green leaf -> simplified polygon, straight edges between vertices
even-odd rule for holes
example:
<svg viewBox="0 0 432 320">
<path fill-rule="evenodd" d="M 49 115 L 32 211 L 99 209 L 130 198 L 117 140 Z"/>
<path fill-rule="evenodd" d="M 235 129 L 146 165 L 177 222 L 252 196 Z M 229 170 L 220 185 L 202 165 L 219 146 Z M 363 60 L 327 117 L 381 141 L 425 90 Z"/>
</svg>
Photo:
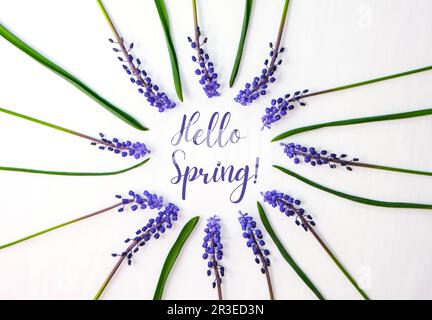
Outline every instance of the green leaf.
<svg viewBox="0 0 432 320">
<path fill-rule="evenodd" d="M 8 167 L 0 166 L 0 171 L 10 171 L 27 173 L 40 174 L 51 175 L 74 176 L 104 176 L 115 175 L 130 171 L 139 167 L 145 164 L 151 158 L 148 158 L 141 162 L 130 167 L 116 171 L 106 172 L 76 172 L 54 171 L 50 171 L 35 169 Z"/>
<path fill-rule="evenodd" d="M 316 295 L 319 300 L 325 300 L 325 299 L 320 292 L 313 283 L 308 277 L 296 263 L 286 250 L 274 231 L 271 225 L 261 204 L 257 200 L 257 205 L 261 220 L 267 232 L 270 236 L 281 254 L 286 261 L 293 269 L 302 280 L 312 291 Z"/>
<path fill-rule="evenodd" d="M 241 61 L 248 29 L 253 4 L 253 0 L 245 0 L 245 5 L 242 28 L 239 42 L 236 56 L 231 74 L 229 85 L 231 87 L 232 87 L 235 81 L 239 68 Z"/>
<path fill-rule="evenodd" d="M 331 189 L 308 179 L 285 168 L 273 164 L 273 167 L 311 186 L 339 197 L 347 199 L 351 201 L 373 206 L 392 208 L 400 208 L 423 209 L 432 210 L 432 204 L 404 203 L 406 202 L 388 202 L 379 200 L 375 200 L 352 195 Z"/>
<path fill-rule="evenodd" d="M 273 142 L 278 141 L 297 134 L 314 130 L 327 127 L 334 127 L 350 125 L 365 123 L 404 119 L 432 115 L 432 109 L 422 109 L 424 110 L 419 110 L 401 113 L 389 114 L 384 115 L 359 118 L 335 121 L 316 124 L 297 128 L 289 130 L 278 135 L 271 140 Z"/>
<path fill-rule="evenodd" d="M 81 81 L 65 70 L 29 46 L 13 34 L 0 23 L 0 35 L 2 36 L 12 44 L 37 61 L 69 82 L 73 85 L 98 103 L 107 110 L 117 117 L 138 130 L 148 130 L 137 120 L 126 112 L 115 106 L 107 100 L 98 94 Z"/>
<path fill-rule="evenodd" d="M 177 57 L 174 45 L 171 34 L 169 19 L 168 13 L 165 5 L 164 0 L 155 0 L 155 3 L 160 19 L 164 32 L 167 46 L 171 63 L 173 80 L 175 85 L 177 95 L 179 99 L 183 102 L 182 86 L 181 81 Z"/>
<path fill-rule="evenodd" d="M 181 231 L 176 241 L 169 252 L 167 256 L 160 275 L 156 289 L 154 295 L 153 300 L 161 300 L 167 279 L 172 268 L 183 246 L 194 229 L 199 219 L 198 215 L 187 222 Z"/>
</svg>

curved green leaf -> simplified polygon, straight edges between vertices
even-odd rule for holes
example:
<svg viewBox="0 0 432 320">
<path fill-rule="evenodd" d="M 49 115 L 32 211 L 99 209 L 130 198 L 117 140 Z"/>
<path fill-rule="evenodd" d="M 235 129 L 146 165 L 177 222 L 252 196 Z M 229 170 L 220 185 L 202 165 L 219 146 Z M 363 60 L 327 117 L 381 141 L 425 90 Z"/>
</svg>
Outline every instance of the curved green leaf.
<svg viewBox="0 0 432 320">
<path fill-rule="evenodd" d="M 169 252 L 164 263 L 158 282 L 154 295 L 153 300 L 161 300 L 167 279 L 172 268 L 183 246 L 194 229 L 199 219 L 199 216 L 196 216 L 188 221 L 183 228 L 180 233 L 176 241 Z"/>
<path fill-rule="evenodd" d="M 102 176 L 117 175 L 137 168 L 145 164 L 151 158 L 148 158 L 143 161 L 130 167 L 116 171 L 106 172 L 75 172 L 55 171 L 51 171 L 35 169 L 23 168 L 10 167 L 0 166 L 0 171 L 10 171 L 27 173 L 40 174 L 51 175 L 74 176 Z"/>
<path fill-rule="evenodd" d="M 163 0 L 155 0 L 155 3 L 160 19 L 164 32 L 167 46 L 171 63 L 173 80 L 175 85 L 177 95 L 179 99 L 183 102 L 182 86 L 177 57 L 174 45 L 171 34 L 170 27 L 169 18 L 165 4 Z"/>
<path fill-rule="evenodd" d="M 375 206 L 391 208 L 400 208 L 423 209 L 432 210 L 432 204 L 404 203 L 406 202 L 388 202 L 384 201 L 365 198 L 348 194 L 328 188 L 291 171 L 285 168 L 273 164 L 273 167 L 311 186 L 321 190 L 345 199 L 356 202 L 368 205 Z"/>
<path fill-rule="evenodd" d="M 73 85 L 98 103 L 107 110 L 117 117 L 133 127 L 140 130 L 149 130 L 142 125 L 139 121 L 124 111 L 117 107 L 101 96 L 81 81 L 65 70 L 29 46 L 11 32 L 0 23 L 0 35 L 2 36 L 12 44 L 37 61 L 69 82 Z"/>
<path fill-rule="evenodd" d="M 235 81 L 239 68 L 241 61 L 248 29 L 253 4 L 253 0 L 245 0 L 245 6 L 243 20 L 242 28 L 236 56 L 231 74 L 230 80 L 229 82 L 229 86 L 232 87 Z"/>
<path fill-rule="evenodd" d="M 289 130 L 278 135 L 271 140 L 273 142 L 281 140 L 291 136 L 310 131 L 315 130 L 322 128 L 329 127 L 345 126 L 364 123 L 395 120 L 410 118 L 432 115 L 432 109 L 422 109 L 424 110 L 419 110 L 401 113 L 389 114 L 384 115 L 350 119 L 335 121 L 316 124 L 297 128 Z"/>
<path fill-rule="evenodd" d="M 313 283 L 308 277 L 296 263 L 286 250 L 274 231 L 270 223 L 262 206 L 258 200 L 257 205 L 260 217 L 263 224 L 267 232 L 270 236 L 281 254 L 286 261 L 293 269 L 302 280 L 312 291 L 316 295 L 319 300 L 325 300 L 325 299 L 320 292 Z"/>
</svg>

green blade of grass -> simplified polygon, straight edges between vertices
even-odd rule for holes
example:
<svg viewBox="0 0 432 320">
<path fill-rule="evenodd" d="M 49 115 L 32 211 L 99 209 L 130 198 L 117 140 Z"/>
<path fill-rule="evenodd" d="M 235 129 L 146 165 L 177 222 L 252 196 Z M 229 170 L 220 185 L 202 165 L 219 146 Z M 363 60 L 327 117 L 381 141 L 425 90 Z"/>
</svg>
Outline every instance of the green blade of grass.
<svg viewBox="0 0 432 320">
<path fill-rule="evenodd" d="M 183 102 L 183 97 L 181 79 L 179 69 L 178 61 L 174 45 L 171 34 L 169 19 L 168 13 L 165 5 L 164 0 L 155 0 L 155 4 L 158 12 L 163 29 L 165 37 L 170 59 L 172 70 L 172 74 L 175 87 L 177 95 L 180 101 Z"/>
<path fill-rule="evenodd" d="M 319 184 L 306 178 L 287 169 L 277 165 L 273 165 L 273 167 L 311 186 L 326 192 L 345 199 L 356 202 L 368 205 L 381 207 L 392 208 L 400 208 L 423 209 L 432 210 L 432 204 L 407 203 L 405 202 L 388 202 L 384 201 L 365 198 L 348 194 L 338 191 L 332 189 Z"/>
<path fill-rule="evenodd" d="M 308 277 L 296 263 L 286 250 L 282 243 L 277 236 L 272 227 L 267 217 L 264 209 L 259 201 L 257 201 L 257 205 L 260 217 L 263 224 L 267 232 L 270 236 L 281 254 L 286 261 L 293 269 L 301 279 L 312 291 L 316 295 L 319 300 L 326 300 L 323 296 L 313 283 Z"/>
<path fill-rule="evenodd" d="M 141 162 L 132 166 L 117 171 L 105 172 L 77 172 L 55 171 L 51 171 L 35 169 L 10 167 L 0 166 L 0 171 L 8 171 L 28 173 L 39 174 L 51 175 L 74 176 L 103 176 L 116 175 L 133 170 L 145 164 L 150 158 L 148 158 Z"/>
<path fill-rule="evenodd" d="M 286 138 L 292 136 L 305 132 L 316 130 L 321 128 L 330 127 L 344 126 L 365 123 L 374 122 L 395 120 L 411 118 L 432 115 L 432 109 L 422 109 L 424 110 L 419 110 L 401 113 L 389 114 L 384 115 L 342 120 L 322 123 L 301 127 L 289 130 L 278 135 L 271 140 L 273 142 L 281 140 Z"/>
<path fill-rule="evenodd" d="M 43 65 L 63 78 L 98 103 L 107 110 L 117 117 L 138 130 L 149 130 L 142 125 L 139 121 L 124 111 L 114 105 L 94 91 L 84 83 L 62 68 L 32 48 L 8 30 L 7 28 L 0 24 L 0 35 L 12 44 L 25 53 Z"/>
<path fill-rule="evenodd" d="M 199 219 L 198 215 L 187 222 L 181 231 L 176 241 L 169 252 L 167 256 L 163 266 L 161 272 L 154 295 L 153 300 L 161 300 L 167 279 L 172 268 L 183 246 L 187 240 L 194 229 Z"/>
<path fill-rule="evenodd" d="M 245 4 L 243 20 L 242 28 L 236 56 L 232 70 L 230 79 L 229 84 L 230 87 L 232 87 L 235 81 L 240 65 L 244 48 L 246 38 L 248 30 L 253 3 L 253 0 L 245 0 Z"/>
</svg>

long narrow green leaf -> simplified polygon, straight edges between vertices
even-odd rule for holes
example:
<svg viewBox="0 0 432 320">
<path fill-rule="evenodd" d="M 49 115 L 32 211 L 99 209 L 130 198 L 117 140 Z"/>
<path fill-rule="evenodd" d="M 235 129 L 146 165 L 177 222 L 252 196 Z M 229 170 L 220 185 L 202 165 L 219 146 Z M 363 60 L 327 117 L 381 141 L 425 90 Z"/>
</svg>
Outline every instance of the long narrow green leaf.
<svg viewBox="0 0 432 320">
<path fill-rule="evenodd" d="M 374 122 L 395 120 L 411 118 L 432 115 L 432 109 L 422 109 L 424 110 L 419 110 L 401 113 L 389 114 L 384 115 L 350 119 L 335 121 L 316 124 L 297 128 L 289 130 L 278 135 L 271 140 L 273 142 L 278 141 L 297 134 L 314 130 L 327 127 L 331 127 L 344 126 L 365 123 Z"/>
<path fill-rule="evenodd" d="M 278 165 L 273 165 L 273 167 L 311 186 L 321 190 L 345 199 L 356 202 L 368 205 L 375 206 L 391 208 L 402 208 L 423 209 L 432 210 L 432 204 L 407 203 L 403 202 L 388 202 L 384 201 L 365 198 L 348 194 L 338 191 L 329 188 L 319 184 L 304 177 Z"/>
<path fill-rule="evenodd" d="M 240 38 L 237 51 L 236 56 L 231 74 L 229 85 L 231 87 L 232 87 L 235 81 L 240 65 L 244 48 L 246 38 L 248 30 L 253 3 L 253 0 L 245 0 L 245 6 L 244 10 L 243 23 Z"/>
<path fill-rule="evenodd" d="M 181 79 L 179 69 L 178 61 L 174 45 L 171 34 L 169 19 L 168 13 L 165 5 L 164 0 L 155 0 L 155 3 L 160 19 L 164 32 L 170 59 L 172 70 L 172 74 L 175 87 L 178 98 L 183 102 L 183 97 Z"/>
<path fill-rule="evenodd" d="M 326 300 L 323 296 L 313 283 L 308 277 L 296 263 L 286 250 L 282 243 L 277 236 L 272 227 L 267 217 L 264 209 L 259 201 L 257 201 L 257 205 L 260 217 L 263 224 L 267 232 L 270 236 L 281 254 L 286 261 L 293 269 L 301 279 L 312 291 L 316 295 L 319 300 Z"/>
<path fill-rule="evenodd" d="M 107 110 L 117 117 L 133 127 L 140 130 L 149 130 L 142 125 L 139 121 L 124 111 L 117 107 L 101 96 L 81 81 L 65 70 L 32 48 L 8 30 L 7 28 L 0 24 L 0 35 L 4 37 L 8 41 L 22 51 L 40 63 L 66 80 L 98 103 Z"/>
<path fill-rule="evenodd" d="M 172 268 L 183 246 L 187 240 L 194 229 L 199 219 L 198 215 L 187 222 L 181 231 L 176 241 L 169 252 L 164 263 L 158 282 L 154 295 L 153 300 L 161 300 L 167 279 Z"/>
<path fill-rule="evenodd" d="M 23 168 L 10 167 L 0 166 L 0 171 L 8 171 L 28 173 L 39 174 L 51 175 L 74 176 L 103 176 L 116 175 L 133 170 L 145 164 L 150 158 L 148 158 L 141 162 L 130 167 L 116 171 L 106 172 L 75 172 L 55 171 L 51 171 L 35 169 Z"/>
</svg>

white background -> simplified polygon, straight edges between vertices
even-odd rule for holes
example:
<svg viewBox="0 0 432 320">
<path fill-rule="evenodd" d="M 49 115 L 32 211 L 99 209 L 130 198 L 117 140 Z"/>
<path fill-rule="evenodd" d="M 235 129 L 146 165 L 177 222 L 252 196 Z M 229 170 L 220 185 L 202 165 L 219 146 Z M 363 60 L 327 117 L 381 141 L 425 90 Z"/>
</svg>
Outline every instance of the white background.
<svg viewBox="0 0 432 320">
<path fill-rule="evenodd" d="M 91 135 L 104 132 L 109 135 L 144 141 L 153 151 L 150 162 L 141 168 L 118 176 L 98 177 L 64 177 L 5 172 L 0 173 L 0 243 L 4 243 L 38 230 L 91 212 L 115 203 L 114 194 L 148 189 L 181 206 L 181 219 L 172 231 L 147 246 L 136 258 L 132 267 L 122 266 L 103 295 L 104 299 L 152 299 L 162 264 L 182 225 L 192 216 L 200 215 L 202 219 L 183 250 L 169 278 L 164 295 L 164 299 L 216 299 L 216 294 L 206 273 L 206 263 L 201 259 L 204 222 L 209 215 L 218 214 L 222 219 L 226 274 L 222 290 L 226 299 L 268 299 L 265 280 L 244 242 L 237 220 L 237 210 L 243 210 L 257 216 L 255 203 L 261 191 L 277 188 L 303 200 L 304 208 L 315 217 L 318 232 L 373 299 L 432 299 L 431 273 L 432 215 L 426 210 L 387 209 L 354 203 L 314 189 L 273 169 L 271 164 L 280 164 L 292 169 L 294 165 L 283 154 L 279 144 L 269 142 L 273 136 L 290 128 L 325 121 L 406 111 L 430 107 L 432 71 L 351 90 L 308 99 L 307 108 L 293 112 L 271 130 L 260 131 L 260 118 L 270 99 L 298 89 L 318 90 L 429 65 L 432 61 L 432 2 L 427 0 L 325 0 L 293 0 L 289 9 L 283 42 L 286 47 L 283 65 L 269 94 L 247 108 L 233 102 L 233 98 L 244 83 L 259 73 L 268 52 L 267 43 L 275 40 L 283 1 L 256 0 L 238 80 L 232 90 L 227 85 L 236 50 L 243 14 L 243 0 L 198 0 L 201 27 L 209 40 L 207 48 L 220 76 L 222 96 L 208 101 L 197 82 L 186 37 L 193 32 L 191 2 L 166 0 L 181 70 L 185 101 L 173 110 L 160 115 L 151 108 L 126 77 L 106 39 L 112 35 L 95 1 L 36 1 L 0 0 L 0 21 L 22 39 L 75 75 L 111 101 L 138 118 L 152 130 L 142 133 L 120 121 L 72 86 L 1 38 L 0 43 L 0 106 L 20 112 Z M 0 251 L 0 299 L 91 299 L 115 263 L 109 253 L 121 251 L 124 246 L 123 239 L 133 234 L 153 213 L 144 212 L 119 214 L 114 211 Z M 359 157 L 366 162 L 431 170 L 431 117 L 328 129 L 300 135 L 293 141 Z M 135 161 L 97 150 L 81 139 L 6 115 L 0 115 L 1 165 L 72 171 L 105 171 L 127 167 Z M 247 138 L 223 149 L 180 143 L 187 155 L 187 164 L 211 171 L 219 160 L 226 165 L 254 165 L 256 156 L 261 157 L 258 184 L 249 185 L 245 199 L 235 206 L 228 201 L 233 184 L 220 183 L 203 186 L 202 182 L 190 183 L 186 201 L 181 201 L 179 185 L 169 183 L 176 172 L 171 162 L 171 138 L 177 131 L 183 114 L 191 115 L 196 109 L 202 113 L 197 128 L 206 128 L 209 116 L 216 111 L 233 113 L 229 129 L 238 128 Z M 432 180 L 426 177 L 359 169 L 350 172 L 302 165 L 295 167 L 296 172 L 328 186 L 348 193 L 381 200 L 432 203 Z M 140 57 L 152 77 L 171 97 L 175 97 L 166 45 L 154 3 L 150 0 L 107 1 L 106 6 L 123 36 L 136 44 L 135 54 Z M 267 207 L 271 221 L 290 253 L 328 299 L 356 299 L 361 298 L 311 235 L 299 229 L 293 222 Z M 277 299 L 312 299 L 316 298 L 282 258 L 270 239 L 266 236 L 272 255 L 271 274 Z"/>
</svg>

